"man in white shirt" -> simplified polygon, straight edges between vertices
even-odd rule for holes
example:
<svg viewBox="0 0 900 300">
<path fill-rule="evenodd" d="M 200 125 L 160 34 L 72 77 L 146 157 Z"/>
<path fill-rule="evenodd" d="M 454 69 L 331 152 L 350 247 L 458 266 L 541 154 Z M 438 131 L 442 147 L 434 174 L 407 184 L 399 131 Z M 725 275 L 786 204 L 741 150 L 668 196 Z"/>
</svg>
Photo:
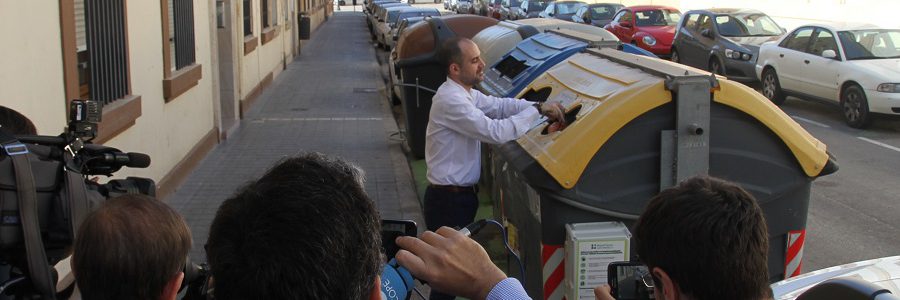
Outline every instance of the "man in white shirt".
<svg viewBox="0 0 900 300">
<path fill-rule="evenodd" d="M 481 142 L 500 144 L 516 139 L 525 134 L 541 115 L 545 115 L 552 121 L 564 122 L 563 106 L 558 103 L 537 103 L 511 98 L 500 98 L 486 95 L 472 88 L 483 80 L 484 62 L 480 56 L 480 51 L 475 43 L 465 38 L 454 37 L 444 42 L 438 53 L 447 68 L 448 78 L 437 90 L 432 102 L 429 120 L 426 131 L 425 152 L 429 185 L 424 196 L 424 216 L 428 230 L 435 231 L 442 226 L 463 227 L 473 221 L 478 205 L 476 184 L 480 175 Z M 445 295 L 433 295 L 429 299 L 453 299 Z"/>
</svg>

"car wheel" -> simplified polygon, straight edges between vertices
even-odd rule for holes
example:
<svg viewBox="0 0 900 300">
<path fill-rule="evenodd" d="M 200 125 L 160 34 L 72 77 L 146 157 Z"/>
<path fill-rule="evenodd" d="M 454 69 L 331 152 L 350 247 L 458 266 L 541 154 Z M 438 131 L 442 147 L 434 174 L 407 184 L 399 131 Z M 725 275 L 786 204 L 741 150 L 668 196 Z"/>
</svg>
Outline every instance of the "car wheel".
<svg viewBox="0 0 900 300">
<path fill-rule="evenodd" d="M 726 74 L 724 68 L 720 62 L 717 58 L 713 57 L 710 61 L 709 66 L 709 71 L 715 74 L 722 75 Z"/>
<path fill-rule="evenodd" d="M 676 49 L 673 48 L 671 51 L 671 61 L 676 63 L 680 63 L 680 58 L 678 53 Z"/>
<path fill-rule="evenodd" d="M 841 105 L 845 119 L 845 121 L 850 127 L 863 129 L 871 125 L 873 119 L 870 112 L 865 94 L 861 87 L 854 84 L 844 89 L 841 99 Z"/>
<path fill-rule="evenodd" d="M 762 75 L 762 89 L 763 95 L 776 105 L 780 105 L 784 103 L 785 99 L 784 93 L 780 86 L 776 71 L 771 68 L 766 68 Z"/>
</svg>

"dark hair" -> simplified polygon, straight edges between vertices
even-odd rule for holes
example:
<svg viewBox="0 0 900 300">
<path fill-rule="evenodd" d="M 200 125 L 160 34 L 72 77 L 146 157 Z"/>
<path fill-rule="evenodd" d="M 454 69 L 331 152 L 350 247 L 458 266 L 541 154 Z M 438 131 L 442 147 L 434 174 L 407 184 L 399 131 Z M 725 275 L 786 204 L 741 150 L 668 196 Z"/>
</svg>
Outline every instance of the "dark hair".
<svg viewBox="0 0 900 300">
<path fill-rule="evenodd" d="M 38 133 L 33 123 L 26 117 L 20 113 L 12 109 L 0 105 L 0 128 L 10 134 L 15 135 L 34 135 Z"/>
<path fill-rule="evenodd" d="M 84 299 L 159 299 L 166 284 L 179 272 L 183 270 L 191 244 L 190 230 L 182 217 L 174 210 L 164 203 L 145 195 L 125 195 L 108 200 L 86 218 L 80 227 L 75 241 L 71 264 L 80 293 Z"/>
<path fill-rule="evenodd" d="M 683 293 L 696 299 L 763 299 L 768 293 L 768 276 L 767 263 L 768 241 L 767 228 L 762 211 L 752 196 L 735 184 L 709 177 L 695 177 L 662 192 L 651 200 L 638 221 L 635 230 L 635 247 L 639 258 L 651 268 L 658 267 L 665 271 L 673 281 L 677 283 Z"/>
<path fill-rule="evenodd" d="M 257 181 L 250 183 L 221 205 L 212 223 L 206 249 L 215 287 L 214 292 L 216 299 L 366 299 L 375 286 L 375 278 L 380 273 L 383 262 L 381 253 L 380 219 L 373 203 L 363 191 L 361 170 L 342 161 L 313 153 L 282 160 Z"/>
<path fill-rule="evenodd" d="M 438 56 L 439 60 L 442 64 L 444 66 L 445 70 L 449 70 L 449 66 L 454 63 L 459 64 L 463 64 L 463 58 L 462 49 L 460 46 L 461 42 L 468 39 L 463 37 L 455 36 L 448 39 L 441 43 L 441 47 L 438 51 Z"/>
</svg>

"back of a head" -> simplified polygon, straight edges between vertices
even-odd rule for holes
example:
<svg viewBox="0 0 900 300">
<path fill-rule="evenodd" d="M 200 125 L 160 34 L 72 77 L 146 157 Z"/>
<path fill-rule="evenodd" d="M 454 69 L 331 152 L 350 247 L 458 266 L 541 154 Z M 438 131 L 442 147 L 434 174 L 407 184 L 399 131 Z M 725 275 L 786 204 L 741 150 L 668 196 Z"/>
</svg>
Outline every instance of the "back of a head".
<svg viewBox="0 0 900 300">
<path fill-rule="evenodd" d="M 250 183 L 221 205 L 211 227 L 206 249 L 214 284 L 214 297 L 220 300 L 237 299 L 365 299 L 375 286 L 375 279 L 382 265 L 379 216 L 371 200 L 366 196 L 362 187 L 360 170 L 343 162 L 317 154 L 307 154 L 280 162 L 257 181 Z"/>
<path fill-rule="evenodd" d="M 20 113 L 12 109 L 0 105 L 0 128 L 6 132 L 13 135 L 34 135 L 38 133 L 33 123 L 26 117 Z"/>
<path fill-rule="evenodd" d="M 183 270 L 191 244 L 190 230 L 181 216 L 166 204 L 148 196 L 138 195 L 126 195 L 108 200 L 86 218 L 81 225 L 75 242 L 71 264 L 82 299 L 159 299 L 165 285 L 175 276 Z"/>
<path fill-rule="evenodd" d="M 638 221 L 635 230 L 635 240 L 636 252 L 642 261 L 652 268 L 659 267 L 680 287 L 682 293 L 696 299 L 762 299 L 769 293 L 767 263 L 768 241 L 767 228 L 762 211 L 752 196 L 740 187 L 722 180 L 705 177 L 695 177 L 662 192 L 652 199 Z"/>
</svg>

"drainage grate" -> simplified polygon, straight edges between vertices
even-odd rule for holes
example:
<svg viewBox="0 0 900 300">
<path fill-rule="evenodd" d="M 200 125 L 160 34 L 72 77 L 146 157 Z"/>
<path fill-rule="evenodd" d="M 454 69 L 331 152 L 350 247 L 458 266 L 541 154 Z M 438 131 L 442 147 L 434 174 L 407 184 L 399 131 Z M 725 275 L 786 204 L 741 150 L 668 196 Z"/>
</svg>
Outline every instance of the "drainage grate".
<svg viewBox="0 0 900 300">
<path fill-rule="evenodd" d="M 353 91 L 353 93 L 376 93 L 378 89 L 374 88 L 354 88 Z"/>
</svg>

